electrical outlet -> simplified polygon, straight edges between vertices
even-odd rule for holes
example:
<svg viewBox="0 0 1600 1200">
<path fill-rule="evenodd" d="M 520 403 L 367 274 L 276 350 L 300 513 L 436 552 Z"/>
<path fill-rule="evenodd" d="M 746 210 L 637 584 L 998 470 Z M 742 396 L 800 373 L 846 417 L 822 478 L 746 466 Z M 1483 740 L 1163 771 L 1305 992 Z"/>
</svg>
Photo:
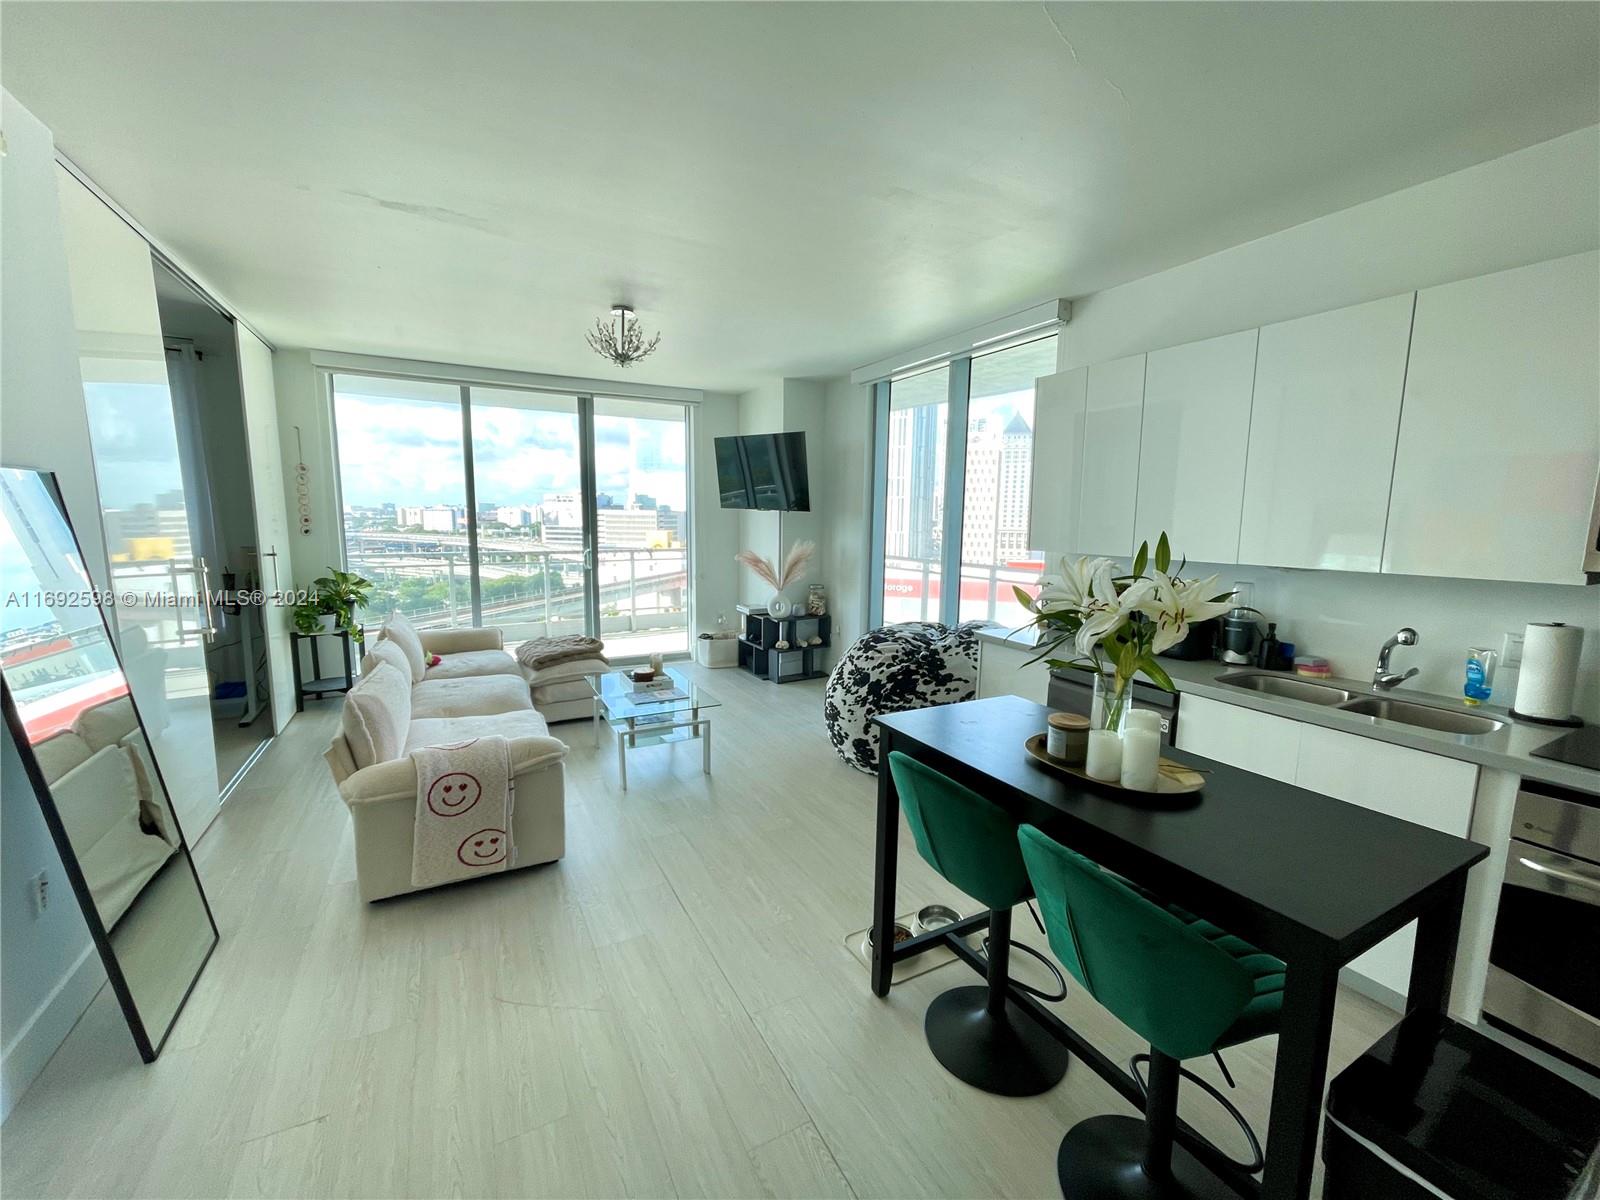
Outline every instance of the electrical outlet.
<svg viewBox="0 0 1600 1200">
<path fill-rule="evenodd" d="M 47 873 L 41 872 L 30 880 L 30 891 L 34 908 L 35 917 L 41 916 L 49 907 L 49 879 Z"/>
<path fill-rule="evenodd" d="M 1501 667 L 1508 670 L 1520 667 L 1523 652 L 1524 634 L 1520 632 L 1509 632 L 1504 633 L 1501 656 Z"/>
</svg>

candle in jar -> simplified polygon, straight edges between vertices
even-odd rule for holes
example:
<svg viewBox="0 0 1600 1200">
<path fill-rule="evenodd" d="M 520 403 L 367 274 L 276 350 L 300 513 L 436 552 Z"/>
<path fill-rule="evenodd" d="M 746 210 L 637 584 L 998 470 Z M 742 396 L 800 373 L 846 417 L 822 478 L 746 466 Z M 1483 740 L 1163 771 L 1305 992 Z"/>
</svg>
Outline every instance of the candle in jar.
<svg viewBox="0 0 1600 1200">
<path fill-rule="evenodd" d="M 1085 770 L 1090 777 L 1104 781 L 1117 781 L 1120 773 L 1123 748 L 1121 737 L 1114 731 L 1099 729 L 1089 731 Z"/>
<path fill-rule="evenodd" d="M 1158 730 L 1134 728 L 1124 732 L 1120 768 L 1120 781 L 1123 787 L 1133 790 L 1146 791 L 1156 791 L 1160 750 L 1160 736 Z"/>
</svg>

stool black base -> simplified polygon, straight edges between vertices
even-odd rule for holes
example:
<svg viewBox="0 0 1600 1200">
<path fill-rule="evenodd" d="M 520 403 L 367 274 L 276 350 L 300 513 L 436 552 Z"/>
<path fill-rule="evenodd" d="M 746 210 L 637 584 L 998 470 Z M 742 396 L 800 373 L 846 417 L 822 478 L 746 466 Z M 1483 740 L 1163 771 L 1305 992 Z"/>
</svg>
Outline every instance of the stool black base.
<svg viewBox="0 0 1600 1200">
<path fill-rule="evenodd" d="M 1070 1057 L 1066 1047 L 1013 1002 L 1006 1000 L 1003 1016 L 992 1013 L 989 987 L 969 986 L 945 991 L 930 1004 L 925 1019 L 925 1035 L 930 1048 L 941 1065 L 960 1080 L 991 1094 L 1018 1097 L 1038 1095 L 1050 1090 L 1064 1077 Z"/>
<path fill-rule="evenodd" d="M 1139 1117 L 1111 1116 L 1092 1117 L 1072 1127 L 1060 1145 L 1057 1166 L 1062 1195 L 1069 1200 L 1237 1200 L 1237 1194 L 1180 1146 L 1172 1145 L 1169 1172 L 1162 1178 L 1153 1177 L 1145 1167 L 1150 1125 Z"/>
</svg>

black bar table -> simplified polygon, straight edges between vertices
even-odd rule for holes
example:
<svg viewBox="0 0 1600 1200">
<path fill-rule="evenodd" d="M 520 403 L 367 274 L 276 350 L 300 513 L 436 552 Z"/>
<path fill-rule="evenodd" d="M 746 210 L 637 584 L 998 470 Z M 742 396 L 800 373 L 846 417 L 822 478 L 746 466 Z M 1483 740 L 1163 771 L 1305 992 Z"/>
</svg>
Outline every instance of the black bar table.
<svg viewBox="0 0 1600 1200">
<path fill-rule="evenodd" d="M 1144 802 L 1042 768 L 1023 749 L 1027 737 L 1044 731 L 1048 708 L 1010 695 L 878 717 L 881 744 L 875 860 L 872 990 L 887 996 L 894 962 L 943 944 L 976 969 L 982 961 L 951 928 L 893 943 L 900 808 L 886 756 L 897 750 L 942 771 L 1082 854 L 1279 957 L 1287 967 L 1263 1173 L 1259 1182 L 1238 1170 L 1181 1121 L 1178 1141 L 1239 1192 L 1277 1200 L 1307 1197 L 1311 1185 L 1339 968 L 1414 919 L 1418 926 L 1406 1009 L 1446 1012 L 1468 870 L 1489 852 L 1481 845 L 1167 747 L 1162 755 L 1207 771 L 1206 787 L 1193 795 Z M 1075 1054 L 1138 1108 L 1142 1102 L 1130 1076 L 1043 1006 L 1015 989 L 1012 998 L 1042 1020 Z"/>
</svg>

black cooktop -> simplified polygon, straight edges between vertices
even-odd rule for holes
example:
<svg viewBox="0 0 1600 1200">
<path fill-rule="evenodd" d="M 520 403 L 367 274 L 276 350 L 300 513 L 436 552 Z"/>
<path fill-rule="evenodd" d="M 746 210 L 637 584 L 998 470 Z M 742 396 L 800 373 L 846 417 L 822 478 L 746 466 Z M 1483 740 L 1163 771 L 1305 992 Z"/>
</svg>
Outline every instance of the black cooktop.
<svg viewBox="0 0 1600 1200">
<path fill-rule="evenodd" d="M 1600 771 L 1600 726 L 1584 726 L 1544 744 L 1529 752 L 1532 756 L 1561 762 Z"/>
</svg>

